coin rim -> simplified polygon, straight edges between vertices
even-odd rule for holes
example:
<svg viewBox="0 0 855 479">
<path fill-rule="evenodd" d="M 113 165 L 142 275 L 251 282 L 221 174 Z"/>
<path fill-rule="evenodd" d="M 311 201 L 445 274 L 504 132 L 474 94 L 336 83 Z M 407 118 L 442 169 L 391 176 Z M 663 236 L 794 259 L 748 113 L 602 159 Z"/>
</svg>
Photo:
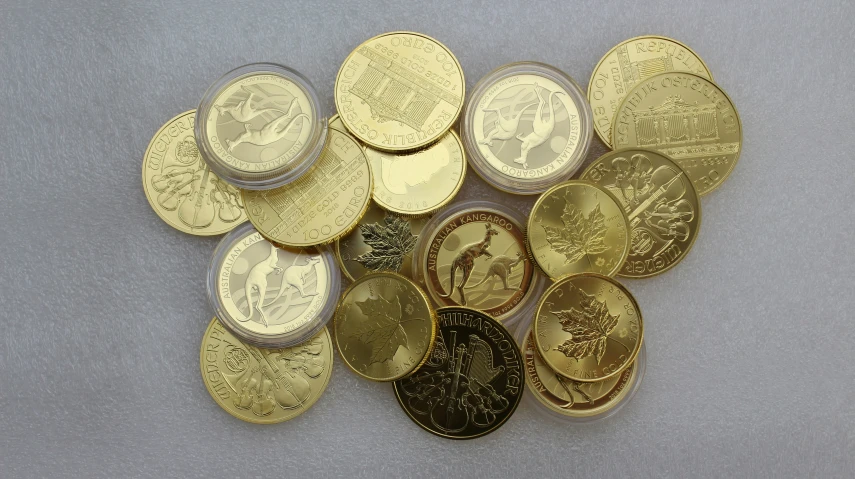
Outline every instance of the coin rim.
<svg viewBox="0 0 855 479">
<path fill-rule="evenodd" d="M 363 46 L 382 37 L 393 35 L 411 35 L 421 37 L 429 40 L 442 47 L 449 56 L 455 63 L 459 71 L 461 88 L 461 103 L 447 127 L 434 136 L 428 138 L 420 143 L 403 147 L 383 147 L 359 136 L 342 116 L 342 122 L 352 135 L 366 145 L 368 145 L 375 149 L 388 152 L 400 152 L 418 150 L 437 141 L 439 139 L 456 124 L 465 105 L 466 94 L 466 83 L 463 68 L 454 54 L 446 45 L 432 37 L 425 34 L 409 31 L 399 30 L 379 34 L 364 41 L 351 51 L 342 63 L 336 75 L 334 86 L 334 102 L 337 112 L 341 109 L 339 103 L 339 92 L 337 87 L 345 66 L 357 51 Z"/>
</svg>

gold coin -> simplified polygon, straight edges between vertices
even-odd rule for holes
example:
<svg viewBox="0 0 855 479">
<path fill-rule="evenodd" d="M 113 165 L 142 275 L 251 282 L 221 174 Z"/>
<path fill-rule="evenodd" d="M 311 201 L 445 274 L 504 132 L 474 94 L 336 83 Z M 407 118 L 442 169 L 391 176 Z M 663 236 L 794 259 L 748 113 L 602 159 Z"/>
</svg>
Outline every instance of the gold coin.
<svg viewBox="0 0 855 479">
<path fill-rule="evenodd" d="M 346 59 L 339 70 L 335 84 L 335 100 L 336 108 L 348 130 L 362 142 L 373 148 L 389 151 L 402 151 L 418 149 L 439 139 L 456 122 L 463 105 L 465 82 L 461 66 L 449 49 L 433 38 L 413 32 L 390 32 L 369 39 L 354 50 Z"/>
<path fill-rule="evenodd" d="M 417 370 L 426 360 L 435 343 L 437 327 L 436 314 L 426 296 L 416 284 L 401 275 L 390 272 L 378 272 L 364 276 L 356 281 L 345 291 L 338 305 L 334 319 L 335 338 L 339 353 L 347 366 L 362 377 L 377 381 L 393 381 L 408 376 Z"/>
<path fill-rule="evenodd" d="M 448 204 L 460 190 L 464 180 L 466 169 L 466 163 L 462 145 L 459 138 L 453 131 L 449 131 L 436 143 L 422 150 L 411 153 L 392 153 L 366 148 L 366 154 L 371 164 L 375 187 L 373 195 L 374 201 L 386 210 L 406 215 L 421 216 L 429 214 Z"/>
<path fill-rule="evenodd" d="M 246 341 L 263 347 L 286 346 L 301 342 L 321 328 L 332 314 L 340 286 L 338 272 L 333 255 L 327 250 L 281 248 L 267 241 L 248 223 L 224 238 L 215 251 L 209 273 L 209 297 L 215 310 L 227 328 Z"/>
<path fill-rule="evenodd" d="M 441 306 L 466 306 L 483 311 L 501 321 L 511 319 L 536 297 L 540 283 L 534 269 L 525 252 L 525 234 L 518 214 L 500 205 L 486 202 L 462 203 L 436 216 L 422 231 L 418 246 L 416 275 L 424 280 L 426 289 L 434 301 Z"/>
<path fill-rule="evenodd" d="M 623 208 L 618 199 L 605 189 L 585 181 L 574 180 L 557 185 L 544 193 L 536 202 L 528 219 L 527 234 L 529 252 L 539 267 L 553 280 L 569 273 L 593 272 L 611 276 L 617 273 L 624 264 L 630 249 L 629 223 Z"/>
<path fill-rule="evenodd" d="M 607 153 L 593 162 L 582 175 L 581 179 L 595 183 L 614 194 L 625 208 L 630 224 L 631 247 L 627 260 L 618 274 L 625 277 L 638 278 L 650 277 L 668 270 L 673 267 L 687 255 L 699 233 L 701 218 L 700 199 L 693 185 L 682 168 L 668 157 L 654 151 L 630 148 Z"/>
<path fill-rule="evenodd" d="M 351 231 L 367 210 L 373 187 L 369 164 L 361 147 L 349 135 L 334 128 L 329 129 L 326 145 L 316 165 L 299 179 L 276 189 L 261 191 L 244 190 L 243 195 L 249 219 L 262 234 L 274 242 L 288 246 L 301 247 L 331 243 Z"/>
<path fill-rule="evenodd" d="M 411 376 L 394 382 L 394 387 L 397 400 L 408 416 L 418 425 L 432 434 L 451 439 L 473 439 L 493 432 L 503 425 L 515 412 L 523 393 L 523 360 L 519 349 L 505 327 L 484 313 L 467 307 L 454 306 L 441 308 L 437 311 L 440 325 L 436 345 L 425 365 Z"/>
<path fill-rule="evenodd" d="M 525 336 L 523 348 L 527 386 L 535 398 L 548 409 L 563 415 L 573 417 L 589 417 L 603 414 L 622 402 L 636 381 L 638 374 L 636 364 L 632 364 L 619 374 L 602 381 L 592 382 L 581 382 L 568 379 L 556 373 L 545 364 L 536 350 L 534 339 L 529 329 Z"/>
<path fill-rule="evenodd" d="M 537 307 L 533 329 L 538 352 L 546 364 L 558 374 L 572 380 L 584 382 L 602 381 L 618 375 L 633 363 L 641 346 L 643 338 L 643 326 L 641 312 L 634 298 L 622 285 L 612 278 L 592 273 L 583 273 L 564 277 L 547 289 Z"/>
<path fill-rule="evenodd" d="M 195 110 L 190 110 L 173 118 L 158 130 L 151 141 L 143 158 L 142 175 L 143 189 L 152 208 L 167 224 L 183 232 L 202 236 L 217 235 L 227 232 L 246 220 L 242 199 L 239 191 L 213 174 L 201 158 L 194 136 Z"/>
<path fill-rule="evenodd" d="M 712 76 L 706 65 L 695 52 L 685 45 L 673 39 L 660 36 L 639 36 L 625 41 L 615 46 L 602 58 L 593 71 L 588 90 L 588 98 L 593 109 L 595 130 L 606 146 L 611 147 L 611 127 L 617 110 L 626 94 L 635 85 L 649 77 L 663 72 L 678 71 L 692 73 L 711 80 Z"/>
<path fill-rule="evenodd" d="M 199 113 L 202 120 L 197 126 L 197 134 L 204 159 L 222 177 L 241 187 L 255 189 L 269 189 L 292 181 L 308 169 L 317 159 L 323 145 L 326 126 L 318 107 L 318 100 L 311 85 L 299 73 L 282 66 L 270 64 L 255 64 L 239 68 L 229 73 L 210 88 L 200 106 Z"/>
<path fill-rule="evenodd" d="M 200 369 L 206 388 L 216 403 L 232 416 L 251 423 L 270 424 L 286 421 L 303 413 L 316 403 L 328 385 L 332 371 L 333 357 L 331 338 L 326 328 L 304 343 L 286 348 L 271 349 L 259 348 L 243 342 L 230 333 L 214 318 L 210 323 L 204 335 L 200 352 Z"/>
<path fill-rule="evenodd" d="M 739 158 L 742 139 L 741 123 L 737 112 L 729 97 L 716 84 L 699 76 L 686 73 L 673 72 L 656 75 L 636 85 L 627 95 L 621 104 L 615 117 L 612 133 L 614 149 L 620 149 L 630 147 L 656 150 L 668 156 L 683 168 L 701 196 L 720 186 L 733 170 Z"/>
<path fill-rule="evenodd" d="M 409 278 L 413 277 L 412 263 L 415 245 L 423 227 L 430 218 L 409 218 L 384 211 L 372 202 L 363 218 L 358 222 L 358 227 L 335 243 L 336 257 L 346 277 L 352 281 L 372 272 L 381 271 L 390 271 L 397 272 Z"/>
</svg>

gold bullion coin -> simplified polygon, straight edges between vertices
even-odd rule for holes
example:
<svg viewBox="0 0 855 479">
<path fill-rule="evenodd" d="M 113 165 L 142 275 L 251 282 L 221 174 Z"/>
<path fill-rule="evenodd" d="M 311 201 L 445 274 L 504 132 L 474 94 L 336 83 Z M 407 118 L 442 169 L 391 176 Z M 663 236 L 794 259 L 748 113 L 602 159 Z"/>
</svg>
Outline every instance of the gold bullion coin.
<svg viewBox="0 0 855 479">
<path fill-rule="evenodd" d="M 607 153 L 593 162 L 582 175 L 581 179 L 593 182 L 613 193 L 624 207 L 630 223 L 631 248 L 627 259 L 618 274 L 625 277 L 638 278 L 649 277 L 670 270 L 688 254 L 699 232 L 701 220 L 701 210 L 700 199 L 693 185 L 682 168 L 667 156 L 650 150 L 630 148 Z"/>
<path fill-rule="evenodd" d="M 366 148 L 366 154 L 371 164 L 375 187 L 373 194 L 373 200 L 386 210 L 405 215 L 420 216 L 429 214 L 448 204 L 460 190 L 464 180 L 466 169 L 466 163 L 462 144 L 456 133 L 449 131 L 436 143 L 420 151 L 409 153 L 395 153 Z"/>
<path fill-rule="evenodd" d="M 345 275 L 349 280 L 353 281 L 369 273 L 379 271 L 390 271 L 397 272 L 409 278 L 413 277 L 412 263 L 415 245 L 423 227 L 429 218 L 410 218 L 385 211 L 372 202 L 367 212 L 359 222 L 358 227 L 335 243 L 336 256 Z"/>
<path fill-rule="evenodd" d="M 439 329 L 436 345 L 425 365 L 410 377 L 396 381 L 394 387 L 397 400 L 408 416 L 418 425 L 432 434 L 451 439 L 472 439 L 494 432 L 506 422 L 516 410 L 523 393 L 523 361 L 519 348 L 505 327 L 483 312 L 465 307 L 455 306 L 438 309 Z"/>
<path fill-rule="evenodd" d="M 420 368 L 427 358 L 435 343 L 437 330 L 436 314 L 427 297 L 415 283 L 399 274 L 388 272 L 378 272 L 364 276 L 353 283 L 344 293 L 334 316 L 336 345 L 346 365 L 360 376 L 376 381 L 393 381 L 408 376 Z"/>
<path fill-rule="evenodd" d="M 526 383 L 535 398 L 548 409 L 563 415 L 573 417 L 587 417 L 596 416 L 606 412 L 623 401 L 635 382 L 638 374 L 636 364 L 632 364 L 620 374 L 601 381 L 593 382 L 581 382 L 568 379 L 554 372 L 549 366 L 545 364 L 537 352 L 534 338 L 530 330 L 526 334 L 523 347 L 523 356 L 525 361 Z"/>
<path fill-rule="evenodd" d="M 245 421 L 258 424 L 271 424 L 286 421 L 303 413 L 316 403 L 328 385 L 333 367 L 332 341 L 326 327 L 306 342 L 291 347 L 271 349 L 257 347 L 243 342 L 228 331 L 214 318 L 210 323 L 204 335 L 200 351 L 200 369 L 206 388 L 216 403 L 232 416 Z"/>
<path fill-rule="evenodd" d="M 345 60 L 338 73 L 335 84 L 335 104 L 348 130 L 357 138 L 370 147 L 388 151 L 404 151 L 418 149 L 436 141 L 446 133 L 457 119 L 463 106 L 465 83 L 461 66 L 448 48 L 433 38 L 414 32 L 390 32 L 371 38 L 356 48 Z"/>
<path fill-rule="evenodd" d="M 553 280 L 568 274 L 586 272 L 593 272 L 611 276 L 619 271 L 627 258 L 630 248 L 629 224 L 624 208 L 614 195 L 601 187 L 585 181 L 573 180 L 558 185 L 545 192 L 536 202 L 528 219 L 527 234 L 529 252 L 539 267 Z"/>
<path fill-rule="evenodd" d="M 641 312 L 632 294 L 613 278 L 593 273 L 582 273 L 564 277 L 552 285 L 544 294 L 536 310 L 533 329 L 538 352 L 545 363 L 554 371 L 564 377 L 575 381 L 588 382 L 602 381 L 618 375 L 632 364 L 640 349 L 643 338 L 643 326 Z"/>
<path fill-rule="evenodd" d="M 262 234 L 274 242 L 288 246 L 301 247 L 331 243 L 352 230 L 368 208 L 373 186 L 369 164 L 360 145 L 347 134 L 335 128 L 330 128 L 325 146 L 317 163 L 305 174 L 293 182 L 271 190 L 255 191 L 243 190 L 243 196 L 249 219 Z"/>
<path fill-rule="evenodd" d="M 672 72 L 653 76 L 638 84 L 628 93 L 618 109 L 614 122 L 612 133 L 614 149 L 619 149 L 631 147 L 656 150 L 670 157 L 683 168 L 701 196 L 719 187 L 731 173 L 739 158 L 742 140 L 741 122 L 731 99 L 712 81 L 690 73 Z"/>
<path fill-rule="evenodd" d="M 687 72 L 712 80 L 712 75 L 706 65 L 697 54 L 687 46 L 676 40 L 661 36 L 649 35 L 629 39 L 613 47 L 599 62 L 593 72 L 588 88 L 588 98 L 593 110 L 595 131 L 606 146 L 611 147 L 611 128 L 615 114 L 627 92 L 640 82 L 651 76 L 665 72 Z"/>
<path fill-rule="evenodd" d="M 173 118 L 160 128 L 151 141 L 143 157 L 142 175 L 143 189 L 150 204 L 159 217 L 171 226 L 183 232 L 203 236 L 224 234 L 246 220 L 242 199 L 239 191 L 213 174 L 201 157 L 194 136 L 195 110 L 190 110 Z"/>
</svg>

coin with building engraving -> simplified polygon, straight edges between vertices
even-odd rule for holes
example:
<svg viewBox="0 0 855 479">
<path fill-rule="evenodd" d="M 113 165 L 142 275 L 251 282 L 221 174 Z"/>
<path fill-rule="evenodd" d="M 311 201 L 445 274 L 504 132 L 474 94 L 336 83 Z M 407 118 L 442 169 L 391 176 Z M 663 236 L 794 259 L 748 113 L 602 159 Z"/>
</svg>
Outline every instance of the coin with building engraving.
<svg viewBox="0 0 855 479">
<path fill-rule="evenodd" d="M 360 376 L 376 381 L 393 381 L 410 375 L 423 365 L 435 343 L 437 331 L 436 314 L 424 292 L 412 281 L 396 273 L 390 272 L 377 272 L 360 277 L 344 292 L 336 310 L 334 321 L 335 338 L 338 350 L 345 364 Z"/>
<path fill-rule="evenodd" d="M 336 241 L 335 246 L 336 255 L 343 272 L 348 279 L 352 281 L 372 272 L 381 271 L 390 271 L 397 272 L 409 278 L 414 278 L 412 265 L 415 246 L 422 229 L 430 217 L 412 218 L 399 215 L 384 210 L 372 202 L 367 211 L 353 231 Z"/>
<path fill-rule="evenodd" d="M 712 80 L 712 75 L 705 64 L 697 54 L 686 45 L 667 37 L 647 35 L 629 39 L 615 46 L 602 58 L 593 71 L 587 92 L 594 116 L 594 128 L 598 135 L 607 146 L 611 147 L 611 127 L 616 112 L 627 92 L 640 82 L 651 76 L 664 72 L 679 71 L 691 73 Z"/>
<path fill-rule="evenodd" d="M 624 209 L 616 197 L 601 187 L 587 181 L 573 180 L 558 185 L 545 192 L 536 202 L 529 217 L 526 230 L 529 253 L 540 269 L 553 279 L 572 273 L 593 272 L 612 276 L 621 269 L 630 249 L 629 223 Z"/>
<path fill-rule="evenodd" d="M 461 66 L 448 48 L 433 38 L 414 32 L 390 32 L 372 38 L 357 47 L 345 60 L 338 73 L 335 84 L 335 105 L 345 125 L 355 137 L 372 148 L 389 151 L 403 151 L 419 149 L 441 138 L 456 121 L 463 106 L 465 83 Z"/>
<path fill-rule="evenodd" d="M 171 226 L 183 232 L 201 236 L 218 235 L 229 231 L 246 220 L 242 199 L 239 191 L 212 173 L 201 157 L 194 136 L 195 110 L 190 110 L 173 118 L 159 129 L 152 139 L 143 158 L 142 175 L 143 189 L 150 204 L 159 217 Z"/>
<path fill-rule="evenodd" d="M 331 243 L 351 231 L 368 208 L 373 185 L 369 164 L 360 145 L 349 135 L 334 128 L 329 128 L 327 136 L 327 142 L 319 160 L 307 173 L 291 183 L 271 190 L 257 191 L 243 190 L 243 197 L 249 219 L 262 235 L 274 242 L 288 246 L 300 247 Z"/>
<path fill-rule="evenodd" d="M 688 254 L 700 230 L 701 218 L 700 199 L 693 184 L 679 165 L 663 154 L 650 150 L 630 148 L 607 153 L 596 160 L 582 174 L 581 179 L 595 183 L 611 192 L 623 205 L 630 223 L 631 246 L 628 257 L 618 274 L 625 277 L 642 278 L 659 274 L 672 268 Z"/>
<path fill-rule="evenodd" d="M 730 98 L 714 82 L 690 73 L 671 72 L 657 75 L 638 83 L 626 96 L 619 107 L 613 123 L 612 136 L 614 149 L 641 148 L 659 151 L 679 164 L 693 183 L 699 195 L 703 196 L 721 185 L 733 171 L 741 153 L 742 133 L 740 118 Z"/>
<path fill-rule="evenodd" d="M 534 317 L 533 330 L 537 351 L 545 363 L 558 374 L 573 381 L 586 382 L 602 381 L 618 375 L 633 363 L 641 346 L 643 338 L 643 325 L 641 312 L 634 298 L 628 290 L 614 279 L 594 273 L 582 273 L 564 277 L 547 289 L 539 303 Z"/>
<path fill-rule="evenodd" d="M 326 327 L 305 342 L 286 348 L 260 348 L 243 342 L 226 329 L 215 317 L 210 323 L 203 337 L 200 353 L 200 365 L 202 377 L 206 388 L 215 402 L 227 412 L 238 419 L 257 424 L 271 424 L 286 421 L 305 412 L 316 403 L 328 385 L 333 367 L 332 341 Z"/>
<path fill-rule="evenodd" d="M 524 365 L 520 351 L 509 332 L 499 322 L 482 312 L 464 306 L 438 308 L 439 328 L 436 345 L 424 366 L 411 376 L 394 383 L 395 394 L 400 405 L 411 419 L 422 428 L 436 435 L 451 439 L 473 439 L 493 432 L 504 424 L 516 410 L 522 396 L 524 386 L 523 371 Z"/>
</svg>

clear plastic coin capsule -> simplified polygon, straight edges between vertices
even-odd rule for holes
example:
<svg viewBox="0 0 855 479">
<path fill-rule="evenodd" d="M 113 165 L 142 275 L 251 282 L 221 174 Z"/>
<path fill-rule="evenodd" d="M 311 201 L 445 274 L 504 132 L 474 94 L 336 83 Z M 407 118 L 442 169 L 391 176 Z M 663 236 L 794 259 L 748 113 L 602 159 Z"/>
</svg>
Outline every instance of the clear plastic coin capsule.
<svg viewBox="0 0 855 479">
<path fill-rule="evenodd" d="M 581 89 L 572 78 L 555 67 L 538 62 L 519 62 L 502 66 L 487 75 L 476 84 L 464 107 L 461 125 L 461 135 L 469 162 L 475 171 L 494 187 L 510 193 L 525 195 L 542 193 L 552 186 L 571 177 L 579 169 L 587 154 L 593 137 L 592 110 Z"/>
<path fill-rule="evenodd" d="M 317 161 L 323 148 L 327 129 L 327 123 L 318 95 L 308 80 L 298 72 L 287 67 L 270 63 L 257 63 L 243 66 L 229 72 L 214 83 L 205 93 L 198 108 L 195 133 L 200 153 L 211 170 L 224 180 L 238 187 L 255 190 L 271 189 L 295 181 Z"/>
<path fill-rule="evenodd" d="M 262 237 L 248 221 L 226 235 L 216 248 L 209 267 L 207 289 L 209 302 L 223 325 L 239 338 L 249 343 L 265 348 L 286 347 L 306 341 L 320 330 L 333 315 L 340 290 L 340 271 L 333 254 L 326 248 L 291 249 L 275 245 Z"/>
</svg>

